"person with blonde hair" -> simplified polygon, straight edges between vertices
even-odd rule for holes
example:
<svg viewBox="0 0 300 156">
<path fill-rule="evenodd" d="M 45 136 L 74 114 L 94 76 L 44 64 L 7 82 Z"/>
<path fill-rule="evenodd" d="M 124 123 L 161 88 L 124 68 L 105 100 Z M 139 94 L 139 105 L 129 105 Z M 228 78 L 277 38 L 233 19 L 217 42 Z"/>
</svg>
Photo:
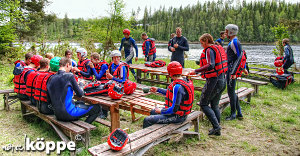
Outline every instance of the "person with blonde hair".
<svg viewBox="0 0 300 156">
<path fill-rule="evenodd" d="M 46 53 L 45 57 L 49 59 L 50 61 L 53 57 L 54 59 L 54 54 L 52 53 Z"/>
</svg>

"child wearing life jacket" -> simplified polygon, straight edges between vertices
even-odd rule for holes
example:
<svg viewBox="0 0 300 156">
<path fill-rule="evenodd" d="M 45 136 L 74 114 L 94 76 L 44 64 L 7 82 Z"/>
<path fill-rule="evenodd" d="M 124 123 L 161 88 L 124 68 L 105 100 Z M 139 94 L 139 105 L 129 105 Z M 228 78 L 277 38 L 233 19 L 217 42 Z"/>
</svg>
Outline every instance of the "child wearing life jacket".
<svg viewBox="0 0 300 156">
<path fill-rule="evenodd" d="M 54 59 L 54 54 L 52 53 L 46 53 L 45 57 L 49 59 L 50 61 L 53 57 Z"/>
<path fill-rule="evenodd" d="M 108 63 L 104 60 L 100 60 L 100 55 L 97 53 L 92 53 L 91 56 L 91 62 L 89 62 L 89 65 L 92 71 L 95 76 L 95 77 L 98 81 L 102 81 L 102 82 L 106 83 L 108 80 L 106 76 L 106 72 L 108 68 Z"/>
<path fill-rule="evenodd" d="M 121 53 L 119 51 L 115 50 L 111 53 L 112 61 L 107 69 L 110 69 L 106 71 L 106 77 L 115 81 L 121 83 L 125 82 L 128 78 L 129 76 L 129 68 L 128 64 L 124 62 L 120 62 L 121 57 Z"/>
<path fill-rule="evenodd" d="M 30 60 L 33 55 L 32 53 L 26 53 L 25 56 L 25 60 L 24 61 L 22 60 L 16 60 L 18 61 L 14 62 L 15 66 L 20 66 L 20 65 L 24 67 L 29 65 L 30 64 Z"/>
<path fill-rule="evenodd" d="M 87 117 L 85 122 L 91 123 L 98 117 L 101 110 L 101 106 L 96 104 L 97 105 L 85 105 L 85 103 L 81 101 L 74 102 L 72 98 L 75 91 L 77 97 L 82 97 L 84 93 L 83 90 L 83 84 L 78 85 L 74 76 L 71 72 L 72 67 L 72 63 L 70 59 L 63 57 L 59 62 L 60 67 L 57 73 L 53 75 L 51 79 L 47 84 L 47 89 L 55 115 L 58 120 L 65 121 L 73 121 L 83 117 Z"/>
<path fill-rule="evenodd" d="M 194 95 L 194 88 L 193 83 L 191 80 L 183 78 L 181 75 L 183 69 L 180 63 L 176 61 L 172 61 L 167 67 L 168 73 L 171 77 L 173 81 L 168 87 L 167 89 L 152 87 L 150 89 L 151 92 L 157 92 L 162 94 L 166 96 L 165 108 L 156 108 L 151 111 L 149 116 L 144 119 L 143 124 L 143 128 L 149 127 L 154 124 L 160 124 L 179 123 L 183 123 L 186 119 L 188 114 L 190 114 L 193 105 Z"/>
<path fill-rule="evenodd" d="M 142 46 L 143 54 L 145 55 L 145 59 L 143 60 L 151 62 L 155 61 L 156 56 L 156 52 L 155 39 L 151 38 L 148 38 L 147 34 L 146 33 L 142 33 L 141 37 L 144 41 Z"/>
<path fill-rule="evenodd" d="M 35 55 L 30 58 L 30 63 L 28 66 L 22 67 L 21 64 L 17 65 L 13 73 L 14 75 L 14 81 L 13 79 L 14 85 L 14 92 L 17 93 L 18 96 L 20 100 L 27 100 L 29 99 L 27 95 L 26 94 L 26 84 L 28 75 L 32 72 L 36 71 L 39 66 L 39 62 L 43 57 L 39 55 Z"/>
<path fill-rule="evenodd" d="M 219 106 L 219 101 L 223 91 L 225 90 L 226 84 L 225 78 L 225 74 L 227 70 L 227 57 L 225 52 L 222 46 L 218 45 L 214 45 L 213 37 L 209 34 L 205 33 L 199 39 L 201 44 L 204 49 L 200 57 L 200 68 L 192 71 L 188 74 L 193 75 L 201 73 L 202 78 L 206 78 L 206 82 L 202 90 L 200 101 L 200 106 L 202 110 L 205 114 L 211 123 L 214 128 L 209 131 L 208 135 L 221 135 L 220 116 Z"/>
<path fill-rule="evenodd" d="M 38 111 L 44 114 L 50 115 L 54 114 L 52 106 L 48 96 L 47 85 L 53 75 L 58 71 L 59 67 L 59 62 L 61 58 L 59 57 L 55 57 L 49 61 L 49 59 L 42 59 L 40 62 L 40 67 L 39 74 L 36 79 L 35 90 L 34 95 L 34 99 L 36 100 Z M 49 72 L 49 67 L 52 70 L 50 71 Z M 50 63 L 50 67 L 49 65 Z"/>
<path fill-rule="evenodd" d="M 79 60 L 77 65 L 77 69 L 76 67 L 71 70 L 75 71 L 76 72 L 74 73 L 78 75 L 78 79 L 79 78 L 87 80 L 93 80 L 93 77 L 91 73 L 91 69 L 89 65 L 87 64 L 91 61 L 85 57 L 87 57 L 87 51 L 83 48 L 78 48 L 76 52 L 77 52 L 77 56 Z"/>
<path fill-rule="evenodd" d="M 70 50 L 66 50 L 65 53 L 65 57 L 66 57 L 72 60 L 72 67 L 77 67 L 77 62 L 76 61 L 72 59 L 73 52 Z"/>
</svg>

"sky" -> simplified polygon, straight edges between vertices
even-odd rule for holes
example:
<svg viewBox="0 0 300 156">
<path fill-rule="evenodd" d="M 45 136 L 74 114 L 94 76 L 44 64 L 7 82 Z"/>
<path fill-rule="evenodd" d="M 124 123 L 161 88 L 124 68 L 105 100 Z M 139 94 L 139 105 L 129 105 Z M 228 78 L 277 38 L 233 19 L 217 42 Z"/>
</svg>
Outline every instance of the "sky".
<svg viewBox="0 0 300 156">
<path fill-rule="evenodd" d="M 64 18 L 65 14 L 70 18 L 82 18 L 86 19 L 91 18 L 98 18 L 108 16 L 108 12 L 110 9 L 109 3 L 113 0 L 49 0 L 50 4 L 46 8 L 46 13 L 51 14 L 49 13 L 54 13 L 60 18 Z M 144 9 L 147 5 L 148 10 L 151 6 L 153 13 L 154 9 L 159 10 L 160 6 L 164 6 L 168 9 L 171 5 L 174 8 L 178 8 L 182 5 L 184 7 L 188 5 L 195 5 L 198 1 L 202 2 L 205 0 L 124 0 L 125 6 L 124 12 L 127 17 L 130 17 L 132 10 L 137 11 L 139 6 L 141 10 L 137 18 L 140 19 L 143 17 Z M 284 0 L 287 2 L 300 3 L 300 0 Z M 247 0 L 245 1 L 249 2 L 252 0 Z M 241 3 L 244 0 L 240 0 Z"/>
</svg>

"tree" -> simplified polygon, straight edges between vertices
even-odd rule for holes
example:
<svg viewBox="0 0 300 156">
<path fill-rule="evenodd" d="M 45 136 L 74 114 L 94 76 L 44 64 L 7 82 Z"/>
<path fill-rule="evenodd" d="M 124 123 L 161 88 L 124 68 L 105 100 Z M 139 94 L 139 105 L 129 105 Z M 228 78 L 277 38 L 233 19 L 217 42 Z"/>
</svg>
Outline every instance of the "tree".
<svg viewBox="0 0 300 156">
<path fill-rule="evenodd" d="M 289 38 L 288 29 L 289 28 L 283 25 L 284 24 L 280 24 L 276 26 L 271 28 L 271 29 L 274 34 L 275 40 L 276 40 L 275 45 L 276 45 L 276 49 L 273 49 L 273 51 L 274 55 L 279 56 L 283 56 L 283 54 L 284 48 L 283 50 L 282 40 L 285 38 Z"/>
</svg>

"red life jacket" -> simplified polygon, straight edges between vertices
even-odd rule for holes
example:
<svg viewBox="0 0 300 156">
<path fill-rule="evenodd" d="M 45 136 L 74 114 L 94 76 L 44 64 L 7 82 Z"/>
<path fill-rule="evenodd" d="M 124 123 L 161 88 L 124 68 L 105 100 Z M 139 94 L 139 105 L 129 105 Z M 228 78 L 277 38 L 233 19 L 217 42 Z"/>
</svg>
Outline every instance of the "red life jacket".
<svg viewBox="0 0 300 156">
<path fill-rule="evenodd" d="M 35 70 L 36 69 L 26 67 L 26 69 L 25 67 L 21 74 L 17 75 L 14 76 L 14 92 L 17 93 L 22 94 L 26 94 L 26 87 L 25 76 L 27 72 L 31 70 Z"/>
<path fill-rule="evenodd" d="M 16 65 L 18 63 L 22 64 L 20 65 L 24 67 L 28 65 L 23 61 L 21 60 L 18 60 L 13 63 Z"/>
<path fill-rule="evenodd" d="M 219 45 L 213 45 L 207 48 L 214 50 L 216 58 L 215 59 L 215 65 L 214 69 L 207 71 L 206 71 L 200 76 L 203 78 L 207 78 L 216 77 L 222 73 L 224 73 L 228 70 L 227 65 L 227 56 L 223 48 Z M 200 61 L 200 67 L 205 66 L 207 64 L 206 53 L 207 47 L 206 50 L 205 48 L 201 54 Z"/>
<path fill-rule="evenodd" d="M 127 75 L 126 73 L 126 79 L 130 78 L 129 77 L 129 66 L 128 64 L 124 62 L 120 62 L 120 64 L 116 70 L 112 73 L 112 63 L 114 62 L 111 62 L 108 68 L 110 72 L 113 76 L 114 77 L 121 79 L 122 79 L 121 75 L 120 73 L 123 66 L 125 66 L 126 70 Z"/>
<path fill-rule="evenodd" d="M 147 62 L 143 63 L 146 65 L 144 66 L 156 68 L 157 67 L 164 67 L 166 64 L 166 62 L 162 60 L 156 60 L 158 61 L 151 62 Z"/>
<path fill-rule="evenodd" d="M 149 41 L 150 43 L 150 48 L 148 54 L 149 55 L 154 55 L 152 54 L 156 53 L 156 49 L 155 42 L 153 39 L 149 39 L 149 38 L 145 40 L 142 46 L 143 53 L 145 56 L 146 48 L 146 42 Z"/>
<path fill-rule="evenodd" d="M 35 90 L 34 95 L 34 99 L 38 101 L 48 102 L 47 99 L 47 84 L 51 77 L 52 75 L 53 77 L 54 73 L 48 72 L 39 72 L 39 74 L 36 80 Z"/>
<path fill-rule="evenodd" d="M 108 67 L 109 65 L 105 60 L 101 60 L 103 61 L 100 61 L 100 63 L 94 64 L 95 69 L 98 74 L 101 70 L 102 65 L 106 64 Z M 100 80 L 107 80 L 106 73 L 106 71 L 101 78 Z"/>
<path fill-rule="evenodd" d="M 235 77 L 241 77 L 243 72 L 245 68 L 247 58 L 246 53 L 243 49 L 242 53 L 242 57 L 240 62 L 236 61 L 236 62 L 240 64 L 234 64 L 233 67 L 234 70 L 236 65 L 237 66 L 238 65 L 237 69 L 235 74 L 232 74 L 237 76 Z"/>
<path fill-rule="evenodd" d="M 36 79 L 39 74 L 39 72 L 37 71 L 33 71 L 35 72 L 30 72 L 32 73 L 28 74 L 26 82 L 26 95 L 30 97 L 33 97 L 34 96 L 35 88 Z"/>
<path fill-rule="evenodd" d="M 191 80 L 187 79 L 187 82 L 183 80 L 176 80 L 171 83 L 168 87 L 166 95 L 165 108 L 167 109 L 173 105 L 173 87 L 177 84 L 179 84 L 183 86 L 187 92 L 189 96 L 188 100 L 187 100 L 182 103 L 180 103 L 180 106 L 178 110 L 175 114 L 177 114 L 181 116 L 190 114 L 193 105 L 194 97 L 194 88 L 193 83 Z"/>
<path fill-rule="evenodd" d="M 88 59 L 83 60 L 85 61 L 78 61 L 77 68 L 82 71 L 85 72 L 87 72 L 87 66 L 86 68 L 87 64 L 91 61 Z M 88 80 L 92 80 L 93 78 L 93 76 L 88 77 L 88 78 L 83 76 L 79 73 L 78 72 L 78 77 L 84 79 Z"/>
</svg>

